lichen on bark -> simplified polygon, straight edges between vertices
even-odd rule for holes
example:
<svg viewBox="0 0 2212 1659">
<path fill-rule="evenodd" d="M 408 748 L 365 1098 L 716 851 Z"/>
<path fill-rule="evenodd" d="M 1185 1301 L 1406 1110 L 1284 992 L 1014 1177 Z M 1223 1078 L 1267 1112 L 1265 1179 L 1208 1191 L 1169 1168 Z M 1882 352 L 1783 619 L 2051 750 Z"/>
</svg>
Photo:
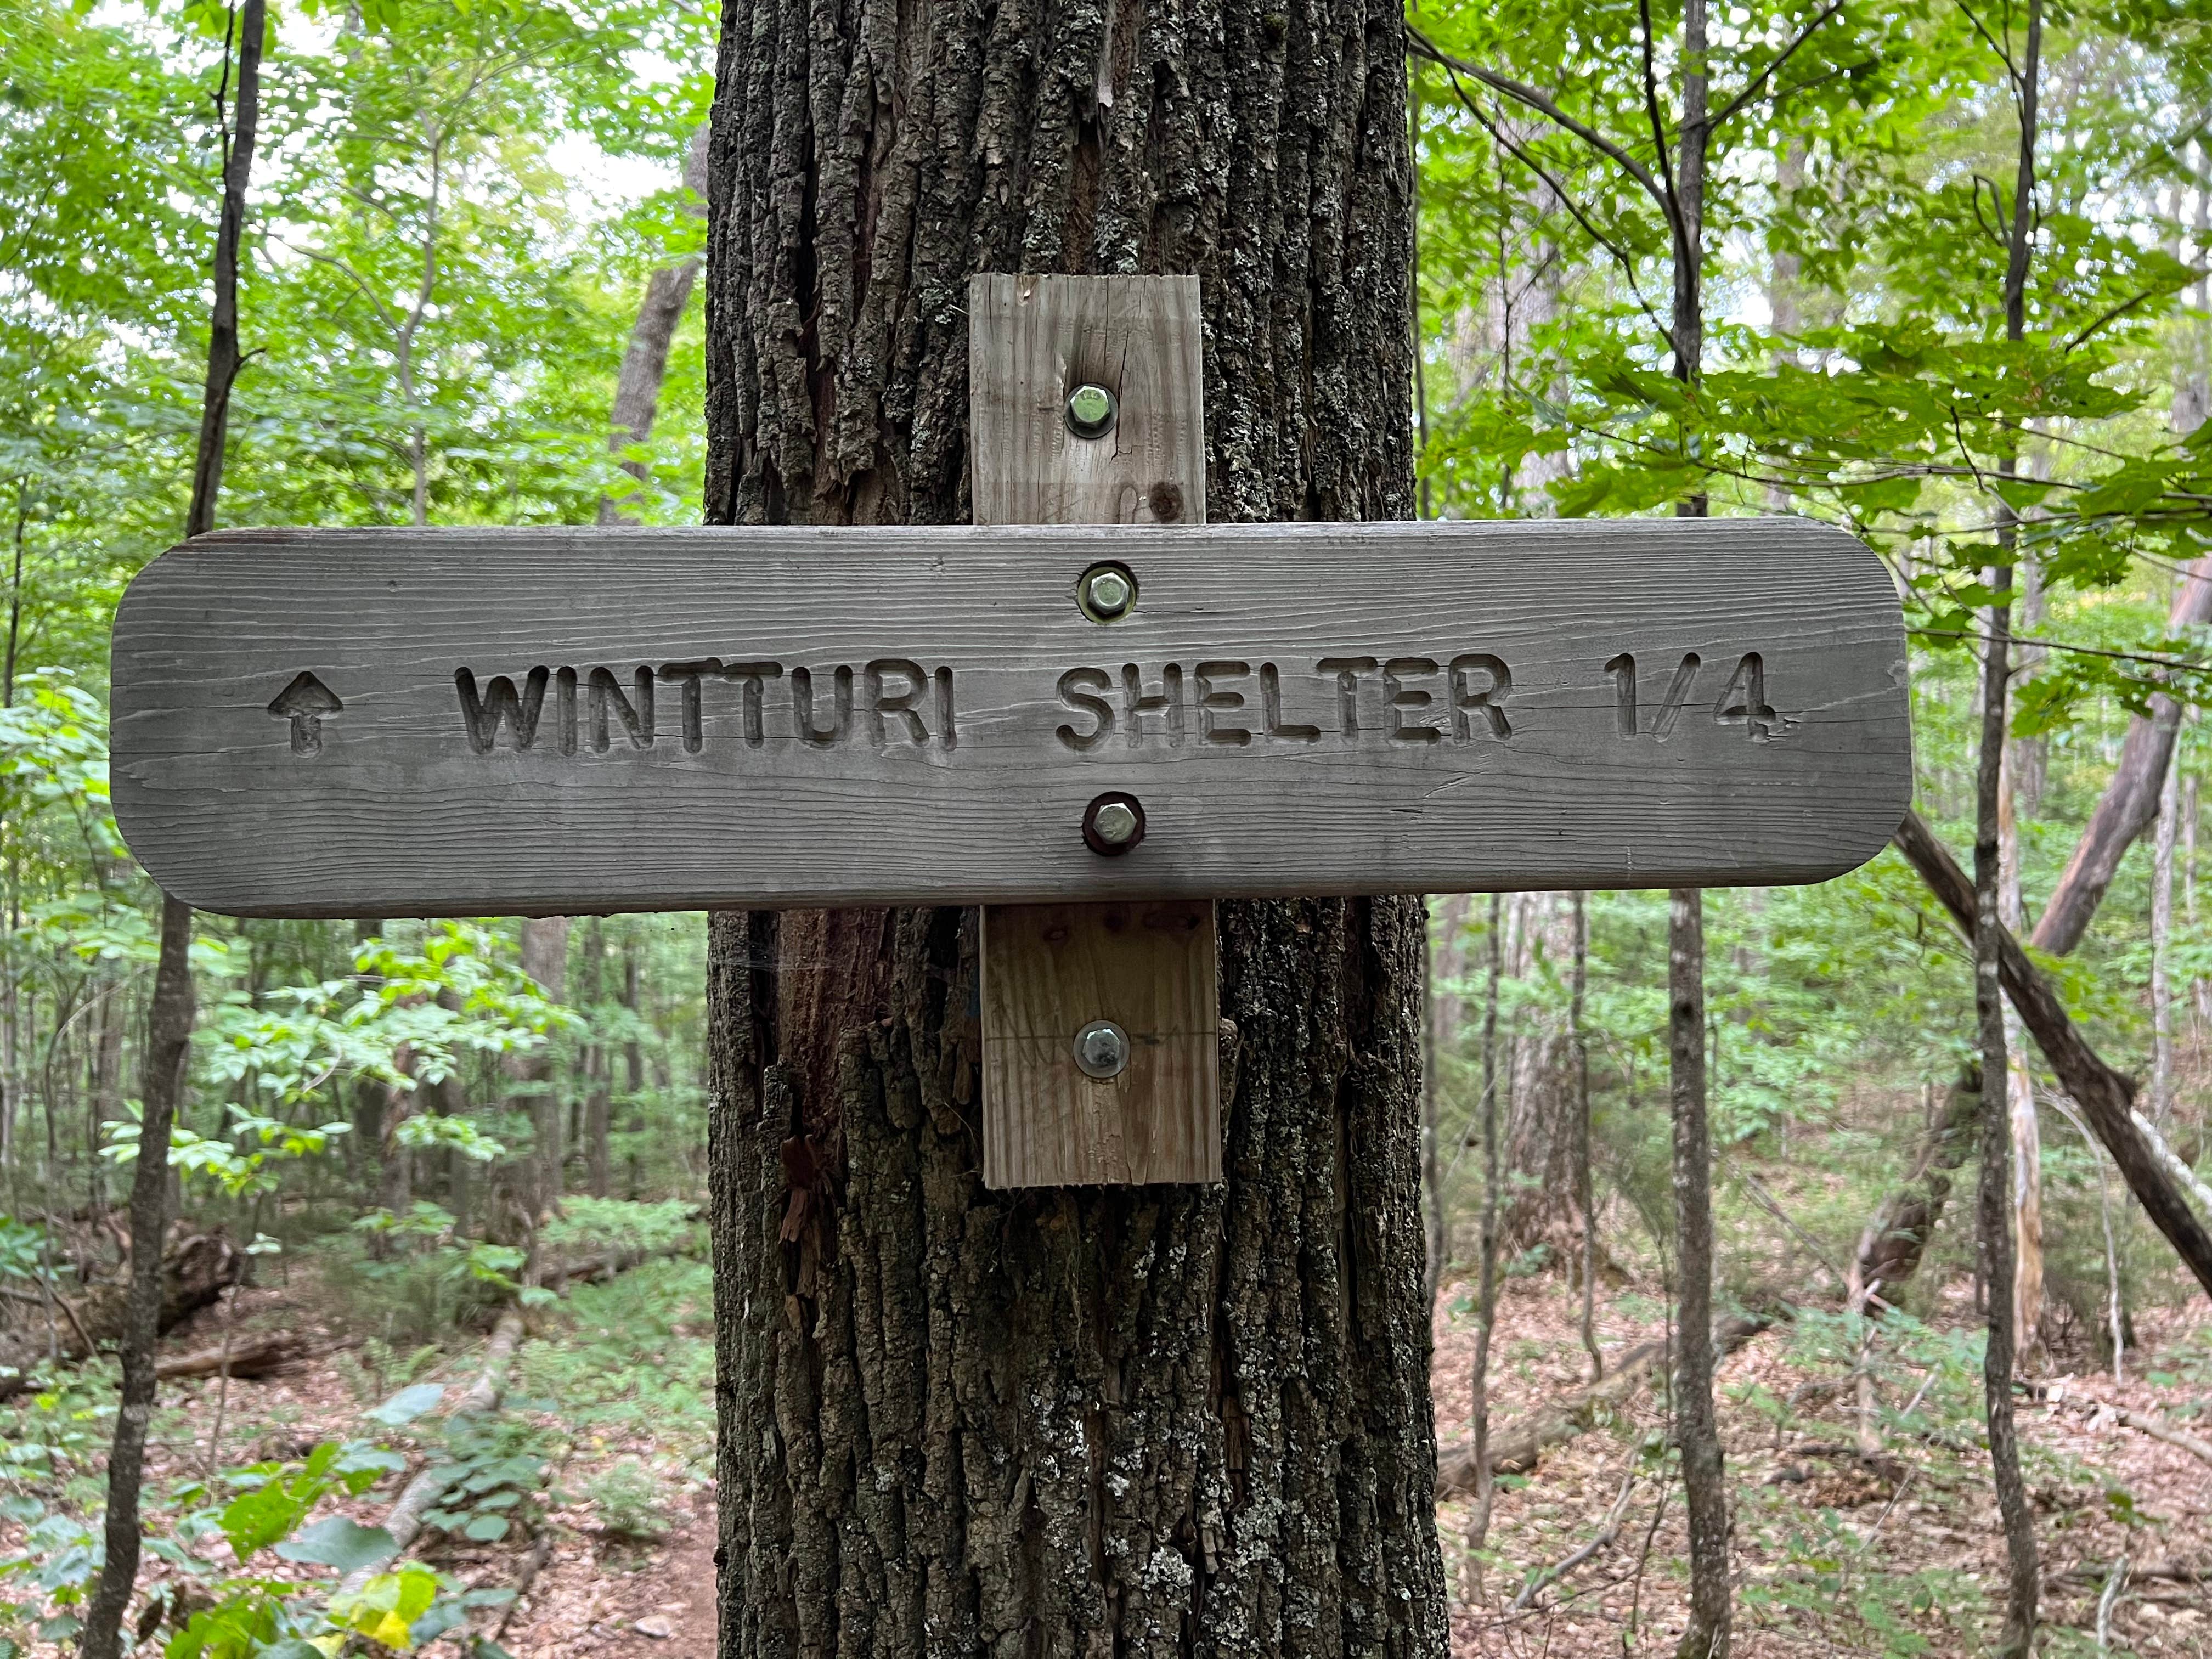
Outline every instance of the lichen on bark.
<svg viewBox="0 0 2212 1659">
<path fill-rule="evenodd" d="M 725 1659 L 788 1654 L 1442 1654 L 1445 1646 L 1419 1197 L 1420 909 L 1409 899 L 1225 903 L 1220 912 L 1226 1178 L 1219 1186 L 988 1192 L 980 1180 L 975 916 L 960 910 L 718 915 L 710 946 L 710 1135 L 720 1336 L 721 1648 Z M 716 522 L 957 522 L 967 517 L 965 283 L 973 271 L 1195 272 L 1202 283 L 1210 516 L 1217 520 L 1405 518 L 1412 504 L 1402 22 L 1394 4 L 1331 0 L 1296 8 L 1105 3 L 901 6 L 881 0 L 728 0 L 708 181 L 708 517 Z"/>
</svg>

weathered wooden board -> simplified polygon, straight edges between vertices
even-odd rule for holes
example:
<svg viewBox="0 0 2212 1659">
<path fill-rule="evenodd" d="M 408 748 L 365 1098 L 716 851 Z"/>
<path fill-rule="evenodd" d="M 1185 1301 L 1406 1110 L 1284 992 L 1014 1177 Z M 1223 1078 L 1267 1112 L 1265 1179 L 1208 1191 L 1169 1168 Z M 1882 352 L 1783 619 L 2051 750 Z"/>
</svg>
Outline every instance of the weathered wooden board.
<svg viewBox="0 0 2212 1659">
<path fill-rule="evenodd" d="M 1215 904 L 1202 898 L 1139 904 L 985 905 L 981 915 L 983 1174 L 988 1187 L 1212 1182 L 1222 1175 Z M 1196 276 L 977 276 L 969 281 L 971 514 L 977 525 L 1206 522 L 1200 293 Z M 1130 1040 L 1127 1069 L 1109 1079 L 1085 1074 L 1074 1056 L 1075 1035 L 1097 1018 L 1114 1021 Z M 1080 436 L 1064 416 L 1070 393 L 1086 382 L 1103 387 L 1119 404 L 1110 433 Z"/>
<path fill-rule="evenodd" d="M 1212 901 L 1172 899 L 1147 902 L 988 907 L 981 996 L 985 1036 L 984 1166 L 986 1183 L 994 1188 L 1103 1183 L 1201 1182 L 1221 1178 L 1217 960 Z M 1110 1020 L 1127 1032 L 1130 1053 L 1126 1070 L 1109 1079 L 1085 1076 L 1072 1060 L 1072 1039 L 1089 1020 Z"/>
<path fill-rule="evenodd" d="M 195 906 L 236 914 L 317 916 L 561 913 L 665 908 L 1807 882 L 1843 872 L 1878 852 L 1907 802 L 1910 750 L 1901 612 L 1878 561 L 1847 535 L 1800 520 L 1654 520 L 1599 523 L 1049 528 L 231 532 L 201 538 L 155 561 L 123 599 L 113 643 L 113 797 L 125 836 L 155 878 Z M 1079 836 L 1085 804 L 1111 788 L 1141 798 L 1150 830 L 1127 857 L 1098 858 Z M 1101 627 L 1074 603 L 1078 576 L 1101 556 L 1126 562 L 1140 585 L 1133 613 Z"/>
<path fill-rule="evenodd" d="M 1203 325 L 1199 281 L 1194 276 L 1102 277 L 985 274 L 969 279 L 971 513 L 976 524 L 1204 524 L 1206 517 L 1202 394 Z M 1085 381 L 1103 386 L 1119 400 L 1116 428 L 1103 440 L 1075 437 L 1062 416 L 1067 393 Z"/>
</svg>

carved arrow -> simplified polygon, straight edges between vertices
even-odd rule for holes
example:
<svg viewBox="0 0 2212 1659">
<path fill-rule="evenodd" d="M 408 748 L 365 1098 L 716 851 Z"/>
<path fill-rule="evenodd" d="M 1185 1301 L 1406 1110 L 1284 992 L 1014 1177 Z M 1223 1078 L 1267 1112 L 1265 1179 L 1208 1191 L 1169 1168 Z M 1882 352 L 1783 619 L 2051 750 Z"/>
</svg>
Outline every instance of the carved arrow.
<svg viewBox="0 0 2212 1659">
<path fill-rule="evenodd" d="M 321 725 L 323 717 L 341 712 L 343 702 L 311 672 L 301 672 L 268 704 L 268 714 L 290 720 L 290 748 L 295 755 L 312 756 L 319 753 L 322 745 Z"/>
</svg>

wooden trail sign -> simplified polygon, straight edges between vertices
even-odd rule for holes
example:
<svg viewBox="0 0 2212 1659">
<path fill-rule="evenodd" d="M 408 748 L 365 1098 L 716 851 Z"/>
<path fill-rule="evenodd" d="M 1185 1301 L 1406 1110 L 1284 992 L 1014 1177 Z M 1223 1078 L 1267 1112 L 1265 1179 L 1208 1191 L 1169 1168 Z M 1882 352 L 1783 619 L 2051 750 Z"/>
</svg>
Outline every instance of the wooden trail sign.
<svg viewBox="0 0 2212 1659">
<path fill-rule="evenodd" d="M 112 788 L 118 818 L 135 854 L 164 888 L 199 908 L 243 915 L 478 915 L 1814 882 L 1877 853 L 1905 811 L 1911 777 L 1899 599 L 1875 556 L 1846 534 L 1802 520 L 1667 520 L 1085 528 L 237 531 L 202 538 L 160 557 L 131 585 L 113 634 Z M 1117 857 L 1085 842 L 1085 811 L 1115 793 L 1141 805 L 1143 839 Z M 1103 623 L 1078 603 L 1085 574 L 1104 563 L 1127 571 L 1134 602 Z"/>
</svg>

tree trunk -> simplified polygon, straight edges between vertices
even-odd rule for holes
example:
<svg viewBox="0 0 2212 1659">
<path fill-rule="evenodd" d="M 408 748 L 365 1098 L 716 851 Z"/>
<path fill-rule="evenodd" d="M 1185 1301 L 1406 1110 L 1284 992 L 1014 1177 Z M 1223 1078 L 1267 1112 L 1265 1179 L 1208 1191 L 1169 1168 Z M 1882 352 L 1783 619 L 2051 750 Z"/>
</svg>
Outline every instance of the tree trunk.
<svg viewBox="0 0 2212 1659">
<path fill-rule="evenodd" d="M 609 1060 L 605 1044 L 595 1040 L 587 1049 L 584 1071 L 582 1137 L 585 1156 L 586 1188 L 592 1198 L 606 1199 L 611 1190 L 610 1133 L 611 1125 L 611 1088 Z M 594 916 L 588 924 L 584 953 L 587 1006 L 595 1017 L 605 999 L 605 952 L 602 920 Z"/>
<path fill-rule="evenodd" d="M 89 1659 L 119 1659 L 121 1623 L 134 1588 L 141 1547 L 139 1515 L 144 1451 L 156 1390 L 155 1346 L 158 1339 L 163 1298 L 163 1249 L 168 1212 L 168 1157 L 171 1133 L 184 1088 L 195 1010 L 189 956 L 193 913 L 174 897 L 163 899 L 161 943 L 149 1016 L 141 1133 L 131 1200 L 132 1245 L 125 1323 L 120 1346 L 123 1385 L 108 1464 L 104 1564 L 87 1612 L 81 1650 Z M 262 10 L 258 0 L 249 0 L 246 27 L 257 30 Z"/>
<path fill-rule="evenodd" d="M 1724 1466 L 1712 1393 L 1716 1364 L 1711 1317 L 1713 1247 L 1706 1101 L 1702 894 L 1679 889 L 1669 896 L 1669 1046 L 1678 1297 L 1674 1427 L 1681 1455 L 1691 1558 L 1690 1617 L 1676 1649 L 1678 1659 L 1727 1659 L 1731 1649 L 1730 1526 Z M 1704 331 L 1702 275 L 1704 191 L 1710 139 L 1706 0 L 1685 0 L 1682 16 L 1681 113 L 1673 197 L 1673 344 L 1675 376 L 1694 391 L 1701 375 Z M 1678 516 L 1705 516 L 1709 501 L 1701 492 L 1678 503 Z"/>
<path fill-rule="evenodd" d="M 635 929 L 626 928 L 624 936 L 623 1005 L 631 1018 L 630 1033 L 624 1043 L 624 1074 L 626 1122 L 631 1130 L 641 1131 L 645 1126 L 644 1088 L 645 1083 L 642 1048 L 636 1035 L 641 1006 L 640 961 Z M 627 1197 L 635 1201 L 641 1196 L 640 1159 L 634 1139 L 628 1158 Z M 684 1167 L 690 1168 L 687 1157 Z"/>
<path fill-rule="evenodd" d="M 2136 1084 L 2103 1061 L 2075 1027 L 2057 996 L 2015 939 L 2000 928 L 2000 963 L 2003 988 L 2058 1079 L 2122 1173 L 2132 1194 L 2206 1291 L 2212 1296 L 2212 1235 L 2183 1197 L 2134 1109 Z M 1975 924 L 1974 887 L 1917 811 L 1909 811 L 1892 839 L 1966 937 L 1972 939 Z"/>
<path fill-rule="evenodd" d="M 1473 1601 L 1481 1588 L 1481 1557 L 1494 1504 L 1494 1492 L 1488 1455 L 1489 1425 L 1488 1372 L 1496 1316 L 1501 1172 L 1498 1103 L 1500 1069 L 1498 1064 L 1498 1020 L 1504 951 L 1504 908 L 1498 894 L 1491 896 L 1486 938 L 1486 984 L 1481 1048 L 1481 1086 L 1476 1127 L 1482 1153 L 1483 1193 L 1480 1226 L 1476 1324 L 1470 1386 L 1471 1442 L 1475 1467 L 1474 1497 L 1466 1530 L 1468 1600 Z"/>
<path fill-rule="evenodd" d="M 1589 936 L 1586 895 L 1579 890 L 1573 895 L 1573 951 L 1570 983 L 1569 1026 L 1575 1090 L 1574 1170 L 1575 1203 L 1578 1217 L 1582 1300 L 1579 1321 L 1580 1339 L 1590 1361 L 1590 1380 L 1594 1383 L 1603 1378 L 1603 1358 L 1594 1326 L 1597 1243 L 1591 1158 L 1591 1125 L 1588 1047 L 1585 1018 Z"/>
<path fill-rule="evenodd" d="M 1509 1049 L 1510 1061 L 1503 1158 L 1508 1176 L 1498 1231 L 1503 1248 L 1517 1255 L 1546 1245 L 1559 1261 L 1571 1261 L 1577 1239 L 1575 1162 L 1577 1099 L 1572 1040 L 1566 1018 L 1548 1011 L 1559 1006 L 1547 997 L 1519 1016 Z M 1555 979 L 1562 968 L 1571 969 L 1575 934 L 1575 896 L 1564 891 L 1522 895 L 1515 904 L 1520 918 L 1511 973 L 1516 978 Z"/>
<path fill-rule="evenodd" d="M 726 1659 L 805 1652 L 1441 1654 L 1447 1640 L 1436 1532 L 1418 1132 L 1422 918 L 1416 902 L 1226 902 L 1220 912 L 1226 1179 L 1218 1186 L 987 1192 L 978 1178 L 975 917 L 957 910 L 715 915 L 710 929 L 710 1146 L 720 1340 L 720 1650 Z M 1030 14 L 866 5 L 836 15 L 734 0 L 726 7 L 709 194 L 708 514 L 714 522 L 957 522 L 966 515 L 966 278 L 978 270 L 1197 272 L 1206 314 L 1209 517 L 1220 520 L 1409 516 L 1408 196 L 1401 16 L 1379 0 L 1285 13 L 1212 4 L 1170 15 L 1119 4 Z"/>
<path fill-rule="evenodd" d="M 2013 1163 L 2010 1191 L 2010 1218 L 2014 1250 L 2014 1327 L 2023 1366 L 2032 1365 L 2041 1354 L 2040 1322 L 2044 1302 L 2044 1255 L 2041 1198 L 2040 1124 L 2031 1072 L 2014 1017 L 2000 999 L 2000 1010 L 2007 1025 L 2006 1109 L 2008 1115 Z M 2026 931 L 2014 773 L 2021 752 L 2018 741 L 2007 736 L 2003 744 L 1998 789 L 1999 881 L 1998 915 L 2003 927 L 2015 934 Z M 2009 673 L 2007 688 L 2019 672 Z"/>
<path fill-rule="evenodd" d="M 1472 899 L 1465 894 L 1431 901 L 1427 976 L 1424 987 L 1423 1179 L 1426 1235 L 1426 1297 L 1433 1310 L 1442 1275 L 1449 1261 L 1449 1195 L 1444 1188 L 1447 1169 L 1443 1158 L 1441 1066 L 1444 1056 L 1456 1044 L 1461 1001 L 1455 989 L 1464 963 L 1465 948 L 1462 933 Z"/>
<path fill-rule="evenodd" d="M 2174 1041 L 2172 988 L 2169 979 L 2176 855 L 2180 806 L 2179 785 L 2179 759 L 2178 752 L 2164 779 L 2155 841 L 2150 922 L 2151 975 L 2150 997 L 2153 1013 L 2154 1060 L 2150 1094 L 2150 1117 L 2166 1133 L 2173 1105 Z"/>
<path fill-rule="evenodd" d="M 514 1070 L 531 1094 L 526 1103 L 534 1127 L 535 1143 L 527 1186 L 533 1223 L 558 1207 L 562 1191 L 562 1125 L 561 1093 L 550 1048 L 542 1048 L 522 1057 Z M 569 921 L 567 917 L 527 918 L 520 925 L 520 965 L 549 1001 L 564 1001 Z"/>
<path fill-rule="evenodd" d="M 106 1161 L 101 1155 L 106 1122 L 122 1119 L 123 1048 L 127 1018 L 125 975 L 118 970 L 104 974 L 100 993 L 101 1002 L 94 1051 L 93 1086 L 90 1091 L 88 1127 L 88 1208 L 92 1223 L 97 1227 L 107 1214 Z"/>
<path fill-rule="evenodd" d="M 110 1451 L 103 1566 L 88 1607 L 80 1650 L 88 1659 L 119 1659 L 121 1623 L 133 1590 L 140 1554 L 139 1517 L 145 1443 L 155 1395 L 155 1355 L 161 1306 L 161 1260 L 173 1186 L 167 1157 L 173 1126 L 181 1103 L 195 1014 L 190 957 L 192 913 L 183 902 L 164 895 L 145 1052 L 140 1142 L 131 1202 L 133 1247 L 126 1329 L 120 1346 L 121 1396 Z M 235 99 L 224 115 L 222 186 L 213 270 L 214 291 L 202 414 L 185 530 L 187 538 L 212 530 L 224 464 L 230 395 L 241 363 L 237 292 L 249 182 L 258 130 L 260 65 L 265 31 L 265 0 L 245 0 L 237 15 Z"/>
<path fill-rule="evenodd" d="M 2012 1394 L 2015 1364 L 2014 1261 L 2006 1212 L 2010 1184 L 2011 1121 L 1995 1089 L 1987 1089 L 1984 1105 L 1978 1213 L 1981 1256 L 1988 1305 L 1984 1382 L 1993 1479 L 2008 1553 L 2006 1610 L 1998 1649 L 2008 1659 L 2027 1659 L 2034 1648 L 2039 1571 L 2037 1547 L 2020 1466 Z M 2007 933 L 2000 911 L 2001 856 L 2000 799 L 2008 697 L 2011 559 L 2015 539 L 2010 507 L 1999 499 L 1999 537 L 2001 565 L 1988 573 L 1987 585 L 1997 597 L 1986 613 L 1982 684 L 1982 727 L 1978 756 L 1974 933 L 1975 994 L 1982 1076 L 1990 1080 L 2009 1075 L 2002 958 Z M 2035 155 L 2042 0 L 2028 0 L 2024 65 L 2016 85 L 2021 98 L 2018 161 L 2003 295 L 2006 337 L 2022 339 L 2034 216 Z M 2000 471 L 2013 473 L 2014 457 L 1999 457 Z M 2061 909 L 2056 895 L 2044 921 Z"/>
<path fill-rule="evenodd" d="M 348 1177 L 359 1182 L 363 1194 L 380 1191 L 379 1175 L 384 1136 L 385 1085 L 379 1080 L 364 1073 L 352 1083 L 351 1133 L 341 1139 Z M 357 946 L 380 937 L 384 925 L 382 919 L 358 919 L 355 925 L 355 942 Z M 357 988 L 363 995 L 373 994 L 381 981 L 374 974 L 358 973 L 354 976 Z"/>
<path fill-rule="evenodd" d="M 2164 776 L 2171 763 L 2182 714 L 2181 706 L 2162 690 L 2151 695 L 2148 714 L 2131 717 L 2115 770 L 2028 941 L 2038 950 L 2057 956 L 2072 951 L 2086 932 L 2129 847 L 2154 820 Z M 2193 560 L 2185 568 L 2170 611 L 2168 633 L 2176 635 L 2212 621 L 2212 557 Z"/>
<path fill-rule="evenodd" d="M 1885 1196 L 1863 1230 L 1846 1280 L 1847 1304 L 1858 1310 L 1877 1294 L 1894 1303 L 1894 1291 L 1913 1276 L 1948 1203 L 1954 1176 L 1973 1148 L 1983 1108 L 1980 1073 L 1971 1066 L 1947 1092 L 1942 1108 L 1930 1115 L 1921 1146 L 1905 1182 Z"/>
<path fill-rule="evenodd" d="M 673 338 L 687 309 L 702 261 L 696 257 L 652 270 L 620 370 L 611 410 L 610 446 L 623 470 L 641 483 L 650 476 L 647 463 L 641 459 L 624 459 L 626 451 L 647 443 L 653 426 Z M 686 185 L 703 204 L 707 188 L 708 128 L 701 127 L 688 149 L 684 176 Z M 624 509 L 635 501 L 636 491 L 620 498 L 603 497 L 597 511 L 600 526 L 635 525 L 640 520 Z"/>
</svg>

